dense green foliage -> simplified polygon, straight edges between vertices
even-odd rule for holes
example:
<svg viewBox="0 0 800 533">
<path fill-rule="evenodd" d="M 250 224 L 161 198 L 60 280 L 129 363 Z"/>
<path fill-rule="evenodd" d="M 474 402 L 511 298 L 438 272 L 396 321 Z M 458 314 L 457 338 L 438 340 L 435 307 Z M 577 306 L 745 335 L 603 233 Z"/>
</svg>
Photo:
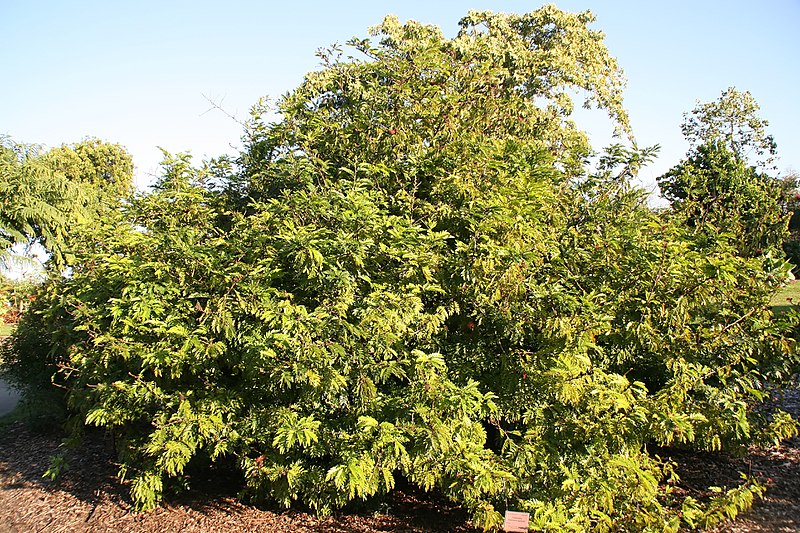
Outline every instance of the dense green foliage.
<svg viewBox="0 0 800 533">
<path fill-rule="evenodd" d="M 669 201 L 679 223 L 689 226 L 706 245 L 713 247 L 720 240 L 730 241 L 741 255 L 748 257 L 769 255 L 777 260 L 784 256 L 784 250 L 791 251 L 788 223 L 793 208 L 795 181 L 790 177 L 774 178 L 765 171 L 777 155 L 777 146 L 772 136 L 765 133 L 768 122 L 757 115 L 759 106 L 749 92 L 740 92 L 731 86 L 715 101 L 699 105 L 689 114 L 685 114 L 682 130 L 690 145 L 687 157 L 657 180 L 663 196 Z"/>
<path fill-rule="evenodd" d="M 5 263 L 10 257 L 10 248 L 17 244 L 28 243 L 35 239 L 40 239 L 47 246 L 54 248 L 56 243 L 63 239 L 66 232 L 64 215 L 61 206 L 77 201 L 78 192 L 65 181 L 53 179 L 50 169 L 43 163 L 36 147 L 20 145 L 4 138 L 0 150 L 0 222 L 0 257 Z"/>
<path fill-rule="evenodd" d="M 42 153 L 38 146 L 23 145 L 4 137 L 0 146 L 0 260 L 8 260 L 12 245 L 40 243 L 51 256 L 51 264 L 58 269 L 66 265 L 67 259 L 64 255 L 80 225 L 97 218 L 100 212 L 131 192 L 133 169 L 131 157 L 121 146 L 91 139 L 69 146 L 65 145 Z"/>
<path fill-rule="evenodd" d="M 133 164 L 131 157 L 124 148 L 116 144 L 106 143 L 96 139 L 88 139 L 72 145 L 64 145 L 50 150 L 43 155 L 43 159 L 56 175 L 70 182 L 84 186 L 84 202 L 97 209 L 98 205 L 128 196 L 132 191 Z"/>
<path fill-rule="evenodd" d="M 712 524 L 748 506 L 761 487 L 749 482 L 704 505 L 675 499 L 669 487 L 669 466 L 647 451 L 652 445 L 678 445 L 714 450 L 785 437 L 797 431 L 789 415 L 755 408 L 772 389 L 786 384 L 798 367 L 791 312 L 776 320 L 767 307 L 771 294 L 787 272 L 784 262 L 763 254 L 742 254 L 729 239 L 709 240 L 686 224 L 653 212 L 629 182 L 651 151 L 611 147 L 594 170 L 588 170 L 586 136 L 569 122 L 569 91 L 582 89 L 626 132 L 620 73 L 586 14 L 569 15 L 549 6 L 524 16 L 472 13 L 462 21 L 460 35 L 448 40 L 435 28 L 388 18 L 373 31 L 379 42 L 358 39 L 350 43 L 365 59 L 325 54 L 323 67 L 278 103 L 281 120 L 267 124 L 256 107 L 238 172 L 219 188 L 219 172 L 192 168 L 186 156 L 169 157 L 156 189 L 106 213 L 72 245 L 72 274 L 45 285 L 7 357 L 18 366 L 55 366 L 78 422 L 114 429 L 119 438 L 123 474 L 139 507 L 153 507 L 193 460 L 234 458 L 245 477 L 250 496 L 289 505 L 298 500 L 322 513 L 392 490 L 399 477 L 465 504 L 486 529 L 499 528 L 503 507 L 529 511 L 534 530 L 666 530 Z"/>
<path fill-rule="evenodd" d="M 674 212 L 707 241 L 709 246 L 715 246 L 718 240 L 729 240 L 742 255 L 751 257 L 771 253 L 777 258 L 782 257 L 782 244 L 788 237 L 788 216 L 782 207 L 783 193 L 780 181 L 749 167 L 721 144 L 713 143 L 700 146 L 682 162 L 657 179 L 664 198 L 671 202 Z"/>
<path fill-rule="evenodd" d="M 770 168 L 774 164 L 777 153 L 777 144 L 772 136 L 766 133 L 768 121 L 756 115 L 760 108 L 754 97 L 748 91 L 740 92 L 734 87 L 728 87 L 717 100 L 697 105 L 691 112 L 684 115 L 684 121 L 681 127 L 683 133 L 693 148 L 704 144 L 717 143 L 732 152 L 737 161 L 748 162 L 762 169 Z"/>
</svg>

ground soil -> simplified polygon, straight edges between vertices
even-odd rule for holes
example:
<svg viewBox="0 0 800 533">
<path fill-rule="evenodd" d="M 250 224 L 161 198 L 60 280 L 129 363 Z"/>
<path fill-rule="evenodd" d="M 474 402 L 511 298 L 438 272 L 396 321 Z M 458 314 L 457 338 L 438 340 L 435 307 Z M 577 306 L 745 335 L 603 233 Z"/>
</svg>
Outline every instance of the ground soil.
<svg viewBox="0 0 800 533">
<path fill-rule="evenodd" d="M 326 519 L 318 519 L 306 512 L 259 508 L 241 503 L 235 498 L 241 483 L 228 473 L 219 471 L 192 476 L 191 489 L 149 513 L 138 513 L 133 510 L 125 487 L 117 482 L 112 440 L 99 432 L 89 436 L 80 449 L 80 454 L 68 453 L 70 467 L 55 483 L 42 477 L 49 465 L 49 457 L 59 452 L 60 437 L 54 432 L 33 431 L 20 423 L 5 428 L 5 435 L 0 435 L 0 532 L 159 532 L 309 532 L 335 533 L 388 532 L 447 532 L 472 533 L 478 531 L 470 526 L 466 511 L 441 499 L 409 490 L 397 490 L 384 501 L 375 503 L 371 508 L 350 510 Z"/>
<path fill-rule="evenodd" d="M 163 506 L 150 513 L 133 512 L 125 488 L 116 481 L 113 447 L 109 438 L 101 433 L 90 435 L 78 453 L 69 454 L 70 468 L 56 483 L 41 477 L 48 466 L 48 457 L 58 453 L 60 438 L 56 432 L 33 431 L 20 423 L 6 428 L 0 439 L 0 531 L 5 532 L 109 532 L 113 531 L 148 532 L 227 532 L 231 531 L 352 533 L 371 532 L 474 532 L 465 510 L 432 496 L 399 489 L 389 498 L 368 509 L 351 510 L 326 519 L 318 519 L 305 512 L 258 508 L 240 503 L 236 498 L 237 480 L 225 471 L 197 474 L 191 480 L 192 489 L 178 497 L 169 498 Z M 672 453 L 682 480 L 681 489 L 700 498 L 707 493 L 706 488 L 712 485 L 732 487 L 738 483 L 741 471 L 753 475 L 769 485 L 766 497 L 736 521 L 717 528 L 715 533 L 774 532 L 800 532 L 800 439 L 794 438 L 778 448 L 766 449 L 751 448 L 742 458 L 722 454 Z M 800 393 L 796 391 L 781 401 L 784 408 L 800 416 Z"/>
</svg>

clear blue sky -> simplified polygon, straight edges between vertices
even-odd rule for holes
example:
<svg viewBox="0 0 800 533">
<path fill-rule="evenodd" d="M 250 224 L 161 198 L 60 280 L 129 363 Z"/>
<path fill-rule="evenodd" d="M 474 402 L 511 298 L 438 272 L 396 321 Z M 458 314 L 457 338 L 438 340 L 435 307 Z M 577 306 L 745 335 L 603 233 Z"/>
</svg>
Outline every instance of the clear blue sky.
<svg viewBox="0 0 800 533">
<path fill-rule="evenodd" d="M 245 120 L 249 108 L 260 96 L 279 96 L 299 84 L 304 73 L 317 67 L 316 49 L 362 35 L 387 14 L 438 25 L 450 36 L 468 9 L 523 12 L 538 8 L 543 2 L 499 1 L 394 1 L 280 2 L 139 0 L 135 2 L 0 0 L 0 72 L 3 76 L 0 103 L 0 132 L 18 141 L 53 146 L 90 136 L 126 145 L 137 167 L 137 184 L 146 186 L 160 159 L 159 146 L 174 152 L 188 151 L 200 158 L 236 152 L 242 127 L 210 106 L 203 94 L 218 102 L 231 114 Z M 626 101 L 639 145 L 662 144 L 660 158 L 641 174 L 645 187 L 654 188 L 654 178 L 679 161 L 687 148 L 679 129 L 683 113 L 692 109 L 696 101 L 711 101 L 730 85 L 753 93 L 779 145 L 779 170 L 800 169 L 800 40 L 800 0 L 734 0 L 588 1 L 569 0 L 555 3 L 566 11 L 592 10 L 598 18 L 593 28 L 605 31 L 607 45 L 625 70 L 628 81 Z M 611 125 L 599 113 L 582 113 L 575 119 L 591 133 L 596 149 L 610 142 Z"/>
</svg>

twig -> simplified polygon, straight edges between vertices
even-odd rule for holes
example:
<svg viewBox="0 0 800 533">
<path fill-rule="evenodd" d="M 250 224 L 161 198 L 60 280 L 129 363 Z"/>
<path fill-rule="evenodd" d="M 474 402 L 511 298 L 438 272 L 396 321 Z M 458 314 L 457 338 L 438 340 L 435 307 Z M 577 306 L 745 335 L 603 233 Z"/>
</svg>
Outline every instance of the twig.
<svg viewBox="0 0 800 533">
<path fill-rule="evenodd" d="M 222 107 L 222 101 L 224 100 L 224 96 L 218 103 L 213 100 L 209 97 L 202 93 L 201 94 L 206 101 L 210 103 L 212 107 L 199 115 L 202 116 L 212 111 L 213 110 L 217 110 L 221 112 L 226 116 L 244 128 L 246 128 L 246 124 L 227 111 Z"/>
</svg>

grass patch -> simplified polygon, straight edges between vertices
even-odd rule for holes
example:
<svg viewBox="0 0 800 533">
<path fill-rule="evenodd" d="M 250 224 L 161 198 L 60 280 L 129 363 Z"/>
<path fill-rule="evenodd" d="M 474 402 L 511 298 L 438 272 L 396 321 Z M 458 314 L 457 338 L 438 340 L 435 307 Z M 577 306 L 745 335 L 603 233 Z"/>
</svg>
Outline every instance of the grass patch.
<svg viewBox="0 0 800 533">
<path fill-rule="evenodd" d="M 779 289 L 778 292 L 771 298 L 770 305 L 774 313 L 782 313 L 787 311 L 793 307 L 793 306 L 800 305 L 800 281 L 794 281 Z"/>
</svg>

